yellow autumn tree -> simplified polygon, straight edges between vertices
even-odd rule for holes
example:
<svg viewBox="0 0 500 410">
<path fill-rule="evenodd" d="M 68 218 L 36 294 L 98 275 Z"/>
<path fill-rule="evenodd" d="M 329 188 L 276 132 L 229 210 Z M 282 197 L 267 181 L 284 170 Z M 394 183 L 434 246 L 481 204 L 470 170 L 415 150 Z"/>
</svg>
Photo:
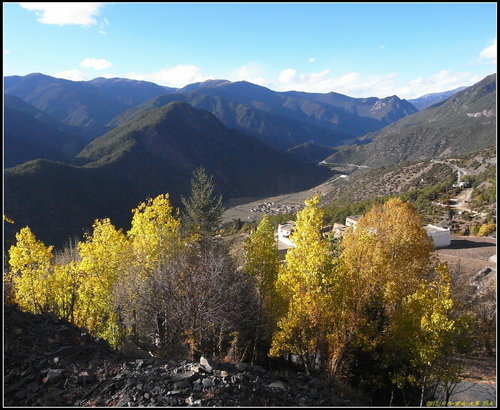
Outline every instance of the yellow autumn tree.
<svg viewBox="0 0 500 410">
<path fill-rule="evenodd" d="M 157 268 L 163 258 L 170 259 L 176 255 L 180 248 L 182 243 L 180 219 L 176 215 L 173 208 L 170 203 L 168 194 L 161 194 L 153 199 L 149 198 L 146 202 L 141 203 L 138 207 L 132 210 L 133 216 L 131 229 L 126 233 L 131 242 L 135 263 L 136 274 L 146 274 Z"/>
<path fill-rule="evenodd" d="M 50 283 L 53 292 L 54 306 L 54 312 L 57 316 L 65 319 L 75 324 L 75 310 L 77 306 L 80 288 L 83 277 L 79 264 L 75 261 L 70 261 L 65 264 L 57 264 L 53 265 L 53 272 Z"/>
<path fill-rule="evenodd" d="M 449 385 L 458 382 L 465 363 L 456 359 L 459 354 L 468 352 L 472 347 L 472 338 L 468 330 L 471 323 L 471 317 L 463 315 L 458 317 L 453 311 L 454 302 L 451 293 L 451 278 L 446 264 L 440 264 L 435 268 L 436 276 L 432 281 L 423 281 L 415 292 L 405 297 L 400 308 L 393 318 L 384 335 L 383 342 L 386 347 L 385 351 L 398 361 L 396 366 L 388 360 L 388 367 L 392 369 L 391 374 L 392 381 L 402 389 L 406 384 L 420 388 L 420 398 L 419 405 L 422 406 L 428 386 L 442 385 L 446 392 Z"/>
<path fill-rule="evenodd" d="M 367 297 L 380 296 L 384 302 L 385 307 L 389 310 L 397 306 L 404 297 L 414 292 L 420 285 L 422 281 L 431 278 L 436 260 L 432 254 L 434 248 L 432 240 L 427 234 L 423 226 L 423 222 L 411 203 L 402 201 L 398 198 L 389 199 L 385 204 L 375 204 L 368 213 L 361 217 L 356 227 L 347 231 L 342 242 L 343 250 L 341 256 L 347 275 L 356 279 L 357 292 L 359 299 L 359 307 L 365 301 Z"/>
<path fill-rule="evenodd" d="M 120 276 L 123 266 L 127 266 L 127 258 L 129 254 L 129 249 L 126 237 L 122 231 L 115 228 L 109 219 L 95 220 L 92 235 L 86 235 L 86 240 L 78 244 L 78 248 L 81 258 L 79 269 L 82 273 L 78 294 L 78 299 L 74 313 L 75 324 L 86 328 L 93 334 L 107 340 L 115 346 L 120 342 L 121 332 L 120 318 L 114 306 L 113 297 L 113 289 Z"/>
<path fill-rule="evenodd" d="M 246 240 L 244 246 L 244 264 L 245 272 L 252 277 L 257 288 L 259 299 L 258 316 L 261 323 L 257 328 L 255 338 L 256 350 L 264 350 L 267 355 L 270 345 L 270 341 L 272 334 L 275 330 L 276 324 L 283 307 L 281 299 L 279 295 L 276 291 L 276 282 L 278 275 L 280 264 L 279 256 L 274 235 L 274 229 L 270 222 L 268 217 L 264 216 L 259 223 L 256 230 Z M 257 348 L 257 344 L 262 346 Z"/>
<path fill-rule="evenodd" d="M 355 368 L 350 368 L 351 374 L 362 374 L 364 379 L 369 380 L 372 391 L 384 373 L 402 391 L 401 396 L 405 398 L 404 404 L 419 403 L 424 396 L 426 386 L 431 379 L 437 380 L 439 367 L 441 380 L 446 378 L 438 364 L 455 352 L 458 338 L 465 333 L 465 321 L 454 321 L 451 316 L 453 303 L 450 293 L 450 282 L 446 267 L 440 265 L 435 255 L 432 241 L 423 228 L 423 222 L 411 204 L 396 198 L 375 206 L 359 220 L 358 224 L 347 232 L 342 242 L 341 258 L 344 281 L 352 284 L 355 296 L 349 307 L 355 328 L 350 346 L 352 356 L 357 358 Z M 410 398 L 414 386 L 421 386 L 421 394 L 417 397 Z M 380 385 L 380 389 L 386 388 L 390 391 L 392 387 Z M 372 374 L 368 374 L 367 368 L 375 369 Z"/>
<path fill-rule="evenodd" d="M 9 252 L 9 259 L 10 271 L 6 279 L 12 284 L 14 295 L 14 300 L 19 306 L 23 310 L 34 313 L 42 313 L 52 310 L 53 304 L 53 294 L 50 283 L 51 275 L 52 246 L 47 246 L 42 242 L 37 239 L 28 226 L 20 230 L 16 235 L 16 244 L 10 247 Z"/>
<path fill-rule="evenodd" d="M 155 314 L 151 314 L 150 306 L 155 304 L 157 288 L 155 282 L 158 271 L 166 264 L 171 263 L 180 252 L 184 245 L 184 241 L 181 232 L 181 224 L 178 214 L 170 204 L 169 194 L 162 194 L 141 203 L 132 212 L 133 216 L 130 230 L 126 233 L 130 244 L 130 260 L 124 272 L 125 276 L 115 293 L 119 295 L 119 300 L 118 304 L 134 337 L 142 333 L 140 327 L 148 327 L 142 323 L 155 323 L 163 343 L 164 339 L 164 320 L 159 312 L 163 310 L 159 306 Z"/>
<path fill-rule="evenodd" d="M 297 214 L 295 229 L 290 238 L 295 246 L 289 250 L 286 256 L 286 265 L 280 270 L 277 281 L 277 289 L 287 304 L 287 311 L 278 323 L 278 329 L 273 336 L 270 355 L 275 356 L 283 354 L 296 354 L 301 360 L 305 367 L 307 372 L 314 372 L 318 358 L 327 355 L 327 349 L 328 317 L 327 312 L 330 299 L 328 290 L 331 280 L 331 254 L 327 240 L 323 239 L 320 231 L 323 221 L 323 211 L 318 206 L 319 198 L 316 194 L 312 199 L 305 201 L 305 208 Z"/>
</svg>

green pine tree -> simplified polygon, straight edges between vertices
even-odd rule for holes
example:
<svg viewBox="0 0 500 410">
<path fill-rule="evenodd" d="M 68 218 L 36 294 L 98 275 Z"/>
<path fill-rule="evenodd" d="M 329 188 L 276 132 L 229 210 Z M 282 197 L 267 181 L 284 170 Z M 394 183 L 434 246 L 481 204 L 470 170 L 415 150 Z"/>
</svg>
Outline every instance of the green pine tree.
<svg viewBox="0 0 500 410">
<path fill-rule="evenodd" d="M 182 217 L 182 221 L 186 230 L 191 233 L 195 233 L 204 236 L 208 236 L 216 234 L 220 228 L 223 213 L 222 196 L 216 196 L 212 177 L 208 175 L 203 167 L 198 167 L 194 172 L 191 181 L 191 194 L 188 199 L 181 197 L 182 202 L 184 206 L 184 211 Z"/>
</svg>

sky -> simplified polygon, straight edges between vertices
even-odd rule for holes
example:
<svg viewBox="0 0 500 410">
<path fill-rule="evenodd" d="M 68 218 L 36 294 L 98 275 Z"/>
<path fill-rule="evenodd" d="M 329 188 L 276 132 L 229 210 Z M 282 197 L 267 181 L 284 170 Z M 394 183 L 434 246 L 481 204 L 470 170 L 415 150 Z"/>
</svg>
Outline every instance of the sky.
<svg viewBox="0 0 500 410">
<path fill-rule="evenodd" d="M 469 3 L 172 3 L 15 3 L 3 2 L 3 76 L 24 75 L 36 72 L 76 81 L 90 80 L 97 77 L 118 77 L 149 81 L 169 87 L 182 87 L 188 84 L 209 79 L 244 80 L 278 91 L 292 90 L 323 93 L 336 92 L 355 97 L 382 97 L 397 95 L 402 98 L 412 98 L 474 84 L 486 76 L 496 72 L 496 56 L 497 2 Z"/>
</svg>

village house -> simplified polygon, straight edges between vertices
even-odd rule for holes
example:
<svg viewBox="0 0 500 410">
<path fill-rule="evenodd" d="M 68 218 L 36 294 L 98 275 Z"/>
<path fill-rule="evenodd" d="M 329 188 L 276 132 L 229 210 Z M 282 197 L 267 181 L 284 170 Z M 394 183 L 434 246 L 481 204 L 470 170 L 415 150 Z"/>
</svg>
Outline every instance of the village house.
<svg viewBox="0 0 500 410">
<path fill-rule="evenodd" d="M 362 215 L 354 215 L 350 216 L 347 216 L 345 221 L 345 225 L 346 227 L 355 226 L 358 222 Z"/>
<path fill-rule="evenodd" d="M 426 231 L 428 235 L 432 238 L 434 245 L 435 249 L 446 247 L 451 245 L 451 232 L 449 229 L 443 228 L 430 224 L 423 227 Z M 346 226 L 356 226 L 360 217 L 359 214 L 355 216 L 350 216 L 346 217 Z"/>
<path fill-rule="evenodd" d="M 355 215 L 346 217 L 345 225 L 340 223 L 326 226 L 320 229 L 323 238 L 329 238 L 333 235 L 333 238 L 339 238 L 343 236 L 346 229 L 351 226 L 355 227 L 360 219 L 361 215 Z M 432 239 L 436 249 L 446 247 L 451 245 L 451 230 L 429 224 L 423 227 Z M 290 240 L 290 237 L 293 232 L 295 225 L 295 221 L 288 221 L 284 224 L 278 225 L 277 235 L 278 243 L 278 247 L 281 249 L 287 249 L 291 247 L 295 247 L 294 243 Z"/>
<path fill-rule="evenodd" d="M 435 248 L 440 248 L 447 247 L 451 245 L 451 233 L 450 229 L 443 228 L 430 224 L 423 226 L 427 233 L 433 240 Z"/>
<path fill-rule="evenodd" d="M 295 222 L 293 221 L 288 221 L 284 224 L 279 224 L 278 227 L 277 231 L 278 235 L 278 241 L 285 245 L 289 247 L 296 247 L 293 243 L 289 238 L 292 233 L 295 226 Z"/>
</svg>

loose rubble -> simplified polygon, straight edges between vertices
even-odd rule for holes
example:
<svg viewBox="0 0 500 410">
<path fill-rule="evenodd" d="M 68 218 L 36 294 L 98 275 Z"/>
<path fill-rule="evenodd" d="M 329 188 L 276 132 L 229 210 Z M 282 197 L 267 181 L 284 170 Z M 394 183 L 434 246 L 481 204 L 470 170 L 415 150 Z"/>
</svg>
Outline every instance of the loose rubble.
<svg viewBox="0 0 500 410">
<path fill-rule="evenodd" d="M 177 361 L 154 357 L 133 358 L 116 353 L 103 341 L 95 340 L 82 330 L 50 314 L 34 315 L 22 312 L 10 305 L 4 305 L 4 406 L 106 406 L 129 407 L 196 406 L 347 406 L 352 404 L 339 398 L 319 380 L 299 372 L 287 377 L 260 367 L 241 362 L 233 364 L 219 361 L 214 358 L 200 357 L 200 361 Z"/>
</svg>

